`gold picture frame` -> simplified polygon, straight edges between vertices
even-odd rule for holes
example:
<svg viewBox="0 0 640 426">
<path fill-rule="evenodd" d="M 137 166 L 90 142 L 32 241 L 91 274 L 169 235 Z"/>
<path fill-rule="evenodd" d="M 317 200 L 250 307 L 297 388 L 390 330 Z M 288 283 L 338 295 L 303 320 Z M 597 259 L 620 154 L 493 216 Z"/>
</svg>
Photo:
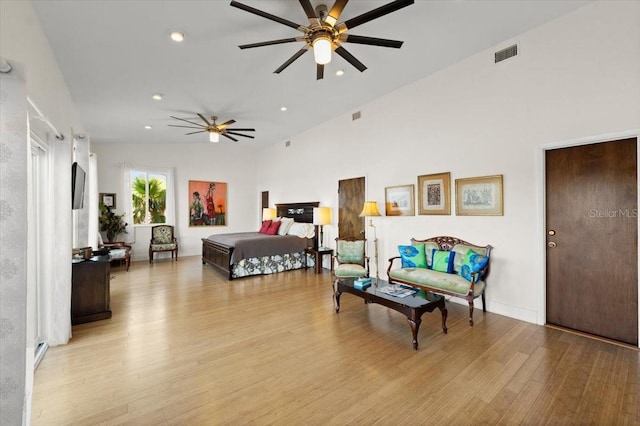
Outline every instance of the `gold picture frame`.
<svg viewBox="0 0 640 426">
<path fill-rule="evenodd" d="M 113 209 L 117 208 L 116 207 L 116 194 L 114 193 L 101 193 L 99 194 L 100 198 L 99 197 L 100 201 L 105 207 L 109 207 Z"/>
<path fill-rule="evenodd" d="M 455 183 L 456 191 L 456 215 L 467 215 L 482 216 L 487 215 L 498 216 L 502 216 L 504 207 L 503 192 L 503 175 L 486 176 L 469 178 L 456 179 Z"/>
<path fill-rule="evenodd" d="M 388 187 L 385 188 L 385 207 L 387 216 L 415 216 L 414 191 L 414 187 L 413 183 L 408 185 L 404 185 Z"/>
<path fill-rule="evenodd" d="M 451 215 L 451 203 L 450 172 L 443 173 L 431 174 L 418 176 L 418 215 Z"/>
</svg>

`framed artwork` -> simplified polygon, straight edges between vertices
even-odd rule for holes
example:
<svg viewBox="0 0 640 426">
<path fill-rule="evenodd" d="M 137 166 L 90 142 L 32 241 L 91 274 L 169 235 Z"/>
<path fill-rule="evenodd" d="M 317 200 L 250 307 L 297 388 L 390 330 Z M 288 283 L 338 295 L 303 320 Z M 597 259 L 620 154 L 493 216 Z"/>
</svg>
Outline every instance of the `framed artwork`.
<svg viewBox="0 0 640 426">
<path fill-rule="evenodd" d="M 105 206 L 114 209 L 116 208 L 116 194 L 114 193 L 100 193 L 100 200 L 104 205 Z"/>
<path fill-rule="evenodd" d="M 188 203 L 189 209 L 189 226 L 226 226 L 227 198 L 227 184 L 223 182 L 195 181 L 190 180 L 188 184 L 188 189 L 189 199 Z"/>
<path fill-rule="evenodd" d="M 451 197 L 450 180 L 450 172 L 418 176 L 418 214 L 423 215 L 451 215 L 451 205 L 450 201 Z"/>
<path fill-rule="evenodd" d="M 503 215 L 503 175 L 493 175 L 480 177 L 456 179 L 455 183 L 456 189 L 456 215 Z"/>
<path fill-rule="evenodd" d="M 385 198 L 386 216 L 411 216 L 415 215 L 414 196 L 414 184 L 409 185 L 405 185 L 389 187 L 385 187 Z"/>
</svg>

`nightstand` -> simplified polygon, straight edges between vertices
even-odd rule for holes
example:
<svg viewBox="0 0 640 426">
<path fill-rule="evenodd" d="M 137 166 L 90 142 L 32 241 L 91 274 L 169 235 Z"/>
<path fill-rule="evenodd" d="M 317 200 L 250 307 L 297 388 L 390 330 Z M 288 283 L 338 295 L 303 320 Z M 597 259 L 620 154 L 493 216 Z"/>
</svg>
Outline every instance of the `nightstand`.
<svg viewBox="0 0 640 426">
<path fill-rule="evenodd" d="M 305 252 L 314 256 L 315 262 L 315 273 L 319 275 L 322 271 L 322 261 L 325 255 L 333 256 L 333 249 L 327 248 L 320 248 L 316 249 L 312 248 L 306 248 Z"/>
</svg>

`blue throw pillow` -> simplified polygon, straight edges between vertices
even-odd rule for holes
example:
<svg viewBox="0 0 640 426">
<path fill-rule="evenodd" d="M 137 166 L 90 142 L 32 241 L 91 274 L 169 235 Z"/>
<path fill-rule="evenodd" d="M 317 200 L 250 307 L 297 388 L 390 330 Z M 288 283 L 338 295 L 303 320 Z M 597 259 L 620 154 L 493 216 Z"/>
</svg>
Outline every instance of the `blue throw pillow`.
<svg viewBox="0 0 640 426">
<path fill-rule="evenodd" d="M 432 249 L 432 256 L 431 269 L 442 272 L 451 273 L 453 272 L 453 268 L 455 255 L 455 252 Z"/>
<path fill-rule="evenodd" d="M 427 265 L 425 251 L 425 247 L 423 243 L 418 245 L 403 245 L 397 246 L 401 257 L 402 267 L 405 268 L 409 267 L 420 268 L 427 268 Z"/>
<path fill-rule="evenodd" d="M 473 251 L 474 250 L 469 249 L 466 253 L 463 259 L 460 270 L 459 275 L 469 281 L 472 281 L 472 273 L 481 271 L 487 265 L 489 258 L 478 254 Z"/>
</svg>

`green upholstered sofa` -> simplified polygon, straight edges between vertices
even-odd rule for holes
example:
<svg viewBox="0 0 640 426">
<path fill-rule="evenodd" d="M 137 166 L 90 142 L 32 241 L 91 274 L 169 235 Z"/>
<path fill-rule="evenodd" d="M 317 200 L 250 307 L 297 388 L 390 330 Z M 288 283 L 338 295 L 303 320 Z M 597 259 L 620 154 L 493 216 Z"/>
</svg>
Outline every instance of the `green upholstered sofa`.
<svg viewBox="0 0 640 426">
<path fill-rule="evenodd" d="M 482 297 L 484 313 L 486 311 L 485 294 L 486 282 L 490 269 L 489 258 L 493 247 L 489 245 L 483 246 L 472 244 L 458 238 L 446 236 L 438 236 L 422 240 L 411 239 L 411 245 L 398 247 L 403 255 L 390 258 L 387 273 L 389 283 L 402 283 L 431 292 L 458 297 L 467 300 L 469 305 L 469 323 L 473 325 L 474 298 Z M 409 251 L 416 256 L 413 261 L 402 253 L 403 248 Z M 444 270 L 441 256 L 447 264 Z M 423 245 L 423 249 L 418 246 Z"/>
</svg>

